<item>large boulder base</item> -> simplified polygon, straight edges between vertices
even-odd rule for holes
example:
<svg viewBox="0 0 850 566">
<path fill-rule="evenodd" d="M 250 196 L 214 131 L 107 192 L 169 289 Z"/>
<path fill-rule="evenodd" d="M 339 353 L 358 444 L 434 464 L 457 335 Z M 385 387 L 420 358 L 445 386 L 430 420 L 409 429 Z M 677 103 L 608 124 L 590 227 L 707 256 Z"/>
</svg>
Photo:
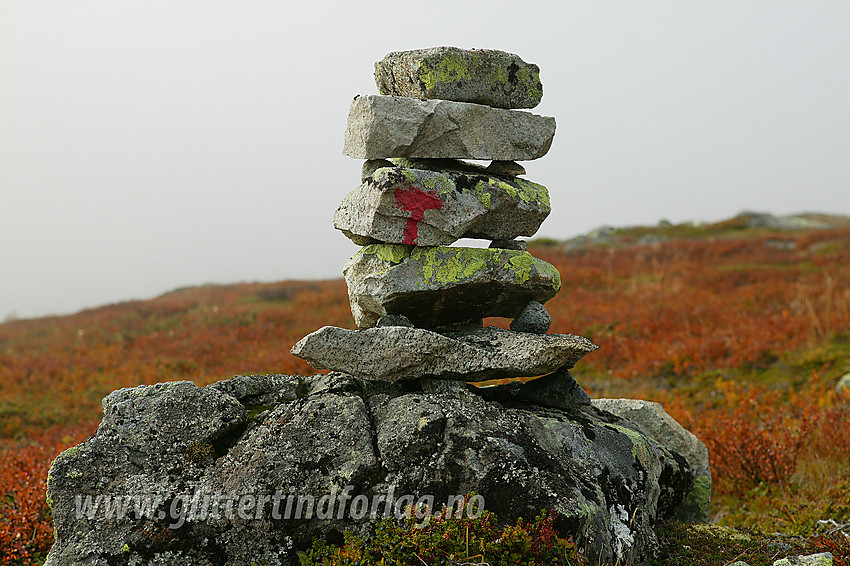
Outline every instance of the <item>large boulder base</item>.
<svg viewBox="0 0 850 566">
<path fill-rule="evenodd" d="M 555 131 L 555 119 L 523 111 L 499 109 L 477 104 L 439 100 L 418 100 L 413 98 L 375 95 L 356 96 L 351 105 L 345 134 L 344 155 L 361 159 L 375 159 L 397 157 L 469 159 L 511 161 L 539 159 L 549 151 Z"/>
<path fill-rule="evenodd" d="M 595 399 L 591 402 L 595 408 L 609 412 L 634 423 L 638 430 L 642 433 L 682 455 L 687 461 L 694 474 L 694 483 L 678 513 L 677 518 L 686 522 L 708 522 L 711 490 L 711 473 L 709 465 L 709 454 L 705 444 L 670 416 L 659 403 L 644 400 L 630 399 Z"/>
<path fill-rule="evenodd" d="M 351 330 L 330 326 L 326 326 L 301 339 L 292 349 L 292 354 L 302 358 L 318 369 L 341 371 L 364 379 L 387 381 L 432 377 L 470 381 L 482 381 L 506 378 L 539 376 L 563 368 L 570 368 L 585 355 L 598 348 L 592 342 L 580 336 L 557 334 L 531 334 L 490 327 L 457 332 L 436 333 L 425 329 L 402 326 L 384 326 L 360 330 Z"/>
<path fill-rule="evenodd" d="M 391 244 L 374 244 L 363 248 L 348 261 L 343 270 L 354 320 L 360 328 L 373 327 L 379 318 L 388 314 L 402 314 L 420 328 L 436 328 L 449 324 L 492 316 L 512 318 L 519 314 L 529 301 L 546 302 L 560 290 L 560 273 L 553 265 L 534 257 L 526 251 L 459 247 L 426 247 Z"/>
<path fill-rule="evenodd" d="M 391 243 L 430 246 L 448 245 L 461 238 L 480 238 L 492 240 L 511 240 L 519 236 L 533 236 L 550 212 L 549 194 L 544 186 L 522 179 L 496 177 L 484 174 L 453 170 L 435 171 L 398 166 L 379 168 L 357 189 L 347 195 L 334 215 L 334 226 L 359 245 L 378 243 Z"/>
<path fill-rule="evenodd" d="M 315 536 L 341 542 L 345 529 L 365 535 L 375 525 L 369 514 L 355 519 L 353 506 L 339 503 L 344 492 L 348 498 L 390 496 L 396 504 L 408 493 L 413 500 L 432 495 L 436 510 L 452 496 L 477 493 L 505 524 L 536 516 L 542 510 L 557 511 L 556 527 L 562 536 L 572 536 L 594 562 L 647 564 L 658 545 L 651 525 L 674 514 L 691 483 L 691 473 L 684 459 L 636 431 L 631 423 L 586 405 L 562 410 L 527 405 L 508 406 L 460 389 L 445 393 L 427 393 L 412 380 L 375 389 L 375 382 L 360 382 L 340 373 L 306 378 L 291 376 L 255 376 L 240 376 L 236 384 L 223 383 L 201 388 L 190 384 L 143 386 L 106 397 L 104 421 L 92 438 L 58 456 L 50 470 L 48 488 L 57 536 L 46 566 L 77 564 L 104 566 L 298 564 L 294 550 L 307 547 Z M 77 516 L 77 496 L 124 498 L 152 496 L 163 502 L 150 513 L 129 513 L 106 518 L 104 509 Z M 316 506 L 302 505 L 300 518 L 285 509 L 287 495 L 312 496 Z M 233 504 L 215 508 L 201 504 L 204 497 Z M 270 498 L 277 493 L 283 497 L 276 511 Z M 368 509 L 380 515 L 389 508 L 380 504 Z M 329 501 L 336 501 L 335 512 L 326 513 Z M 253 405 L 258 398 L 270 405 Z"/>
<path fill-rule="evenodd" d="M 424 99 L 440 99 L 481 104 L 501 108 L 533 108 L 539 104 L 543 94 L 538 65 L 527 63 L 515 54 L 496 50 L 478 49 L 466 50 L 453 47 L 437 47 L 428 49 L 392 52 L 375 64 L 375 80 L 380 94 L 410 97 Z"/>
</svg>

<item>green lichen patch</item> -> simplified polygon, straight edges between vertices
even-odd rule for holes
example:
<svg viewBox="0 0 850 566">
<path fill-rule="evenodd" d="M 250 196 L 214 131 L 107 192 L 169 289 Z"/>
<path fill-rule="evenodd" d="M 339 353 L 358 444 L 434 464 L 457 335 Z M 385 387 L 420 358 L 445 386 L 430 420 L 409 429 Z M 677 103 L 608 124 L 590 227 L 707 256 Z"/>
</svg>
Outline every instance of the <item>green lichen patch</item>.
<svg viewBox="0 0 850 566">
<path fill-rule="evenodd" d="M 476 185 L 475 192 L 480 202 L 484 205 L 485 209 L 489 210 L 491 207 L 491 193 L 488 191 L 486 191 L 483 182 Z"/>
<path fill-rule="evenodd" d="M 247 418 L 250 421 L 255 421 L 259 419 L 262 414 L 274 408 L 274 405 L 257 405 L 248 407 Z"/>
<path fill-rule="evenodd" d="M 389 263 L 395 265 L 400 263 L 409 257 L 411 253 L 412 247 L 404 244 L 372 244 L 361 249 L 358 253 L 364 256 L 372 255 L 376 256 L 381 260 Z"/>
<path fill-rule="evenodd" d="M 542 98 L 542 83 L 540 82 L 539 69 L 534 66 L 527 66 L 517 71 L 516 78 L 518 83 L 527 89 L 529 93 L 532 97 Z"/>
<path fill-rule="evenodd" d="M 525 252 L 521 254 L 514 255 L 508 260 L 508 264 L 513 272 L 514 271 L 517 282 L 526 282 L 531 276 L 532 270 L 534 266 L 534 259 L 529 253 Z"/>
<path fill-rule="evenodd" d="M 643 435 L 629 428 L 610 423 L 603 423 L 602 426 L 623 434 L 631 440 L 632 444 L 632 454 L 645 469 L 650 469 L 650 455 L 648 441 Z"/>
<path fill-rule="evenodd" d="M 74 457 L 81 449 L 83 445 L 76 445 L 67 449 L 62 452 L 56 457 L 55 461 L 59 461 L 61 459 L 70 459 Z"/>
<path fill-rule="evenodd" d="M 202 465 L 213 459 L 215 452 L 214 448 L 210 443 L 198 441 L 189 445 L 186 449 L 186 458 L 191 462 L 197 465 Z"/>
<path fill-rule="evenodd" d="M 552 279 L 552 287 L 556 290 L 560 288 L 560 276 L 556 268 L 547 262 L 534 257 L 527 252 L 512 250 L 457 247 L 438 247 L 416 247 L 409 254 L 410 261 L 417 262 L 421 267 L 422 282 L 426 285 L 435 285 L 445 286 L 470 280 L 480 273 L 506 271 L 513 273 L 513 283 L 523 284 L 532 279 Z M 397 257 L 388 252 L 384 252 L 386 257 L 393 259 Z"/>
<path fill-rule="evenodd" d="M 551 208 L 548 191 L 545 186 L 526 180 L 517 178 L 512 181 L 519 189 L 515 195 L 525 202 L 532 203 L 539 203 L 542 209 L 550 210 Z"/>
<path fill-rule="evenodd" d="M 450 83 L 471 79 L 469 63 L 460 53 L 450 53 L 435 62 L 429 61 L 420 61 L 418 66 L 420 71 L 420 79 L 424 84 L 426 89 L 430 91 L 434 89 L 439 83 Z"/>
<path fill-rule="evenodd" d="M 711 478 L 708 476 L 701 475 L 695 477 L 691 491 L 686 496 L 684 504 L 690 506 L 706 511 L 710 501 L 711 493 Z"/>
<path fill-rule="evenodd" d="M 475 248 L 458 248 L 429 247 L 425 248 L 418 248 L 410 257 L 415 261 L 420 261 L 422 265 L 422 276 L 425 284 L 432 284 L 447 285 L 470 279 L 478 272 L 487 267 L 489 258 L 487 252 L 490 250 Z"/>
</svg>

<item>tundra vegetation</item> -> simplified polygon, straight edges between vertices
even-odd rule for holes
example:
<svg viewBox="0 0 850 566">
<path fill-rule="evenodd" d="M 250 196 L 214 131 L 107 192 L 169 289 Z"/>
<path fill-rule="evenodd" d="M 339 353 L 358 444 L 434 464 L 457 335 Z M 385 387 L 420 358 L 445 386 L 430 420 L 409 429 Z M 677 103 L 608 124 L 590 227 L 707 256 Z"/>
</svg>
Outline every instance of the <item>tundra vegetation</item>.
<svg viewBox="0 0 850 566">
<path fill-rule="evenodd" d="M 703 440 L 709 449 L 713 479 L 712 524 L 704 529 L 672 524 L 658 526 L 664 552 L 657 563 L 721 565 L 743 559 L 751 565 L 768 564 L 785 555 L 829 550 L 839 565 L 850 564 L 850 406 L 850 390 L 837 391 L 835 385 L 850 369 L 850 227 L 792 231 L 752 225 L 740 217 L 707 226 L 679 225 L 613 230 L 603 239 L 572 246 L 549 240 L 531 241 L 534 255 L 559 268 L 563 291 L 547 303 L 554 333 L 575 333 L 592 339 L 600 348 L 580 362 L 573 373 L 593 397 L 643 398 L 661 403 L 672 416 Z M 100 419 L 100 399 L 117 388 L 188 378 L 201 386 L 239 374 L 279 373 L 304 375 L 315 371 L 289 353 L 292 344 L 321 325 L 354 328 L 343 280 L 208 285 L 176 290 L 152 300 L 125 302 L 65 316 L 0 323 L 0 565 L 41 564 L 53 540 L 50 510 L 44 495 L 47 470 L 54 456 L 93 433 Z M 541 517 L 516 526 L 498 527 L 494 519 L 468 524 L 435 522 L 431 529 L 415 533 L 397 525 L 384 525 L 373 542 L 352 539 L 342 548 L 317 547 L 304 563 L 345 563 L 381 544 L 433 553 L 434 560 L 482 562 L 495 539 L 513 540 L 512 555 L 489 557 L 493 564 L 542 563 L 555 557 L 573 565 L 581 556 L 570 542 L 551 531 L 551 521 Z M 437 536 L 452 554 L 440 554 L 434 545 Z M 507 327 L 509 320 L 491 318 L 486 323 Z"/>
</svg>

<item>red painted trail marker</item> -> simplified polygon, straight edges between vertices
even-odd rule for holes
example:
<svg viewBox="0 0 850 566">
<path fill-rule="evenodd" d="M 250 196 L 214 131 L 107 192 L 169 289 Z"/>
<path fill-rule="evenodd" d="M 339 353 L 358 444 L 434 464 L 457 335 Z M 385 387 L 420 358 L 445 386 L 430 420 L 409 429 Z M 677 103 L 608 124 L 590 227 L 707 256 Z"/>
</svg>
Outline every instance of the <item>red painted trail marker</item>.
<svg viewBox="0 0 850 566">
<path fill-rule="evenodd" d="M 413 245 L 417 245 L 418 231 L 418 223 L 423 220 L 425 211 L 434 209 L 438 210 L 442 208 L 443 201 L 431 192 L 411 187 L 407 189 L 397 188 L 394 194 L 395 199 L 401 209 L 411 212 L 411 215 L 404 230 L 403 239 L 403 244 Z"/>
</svg>

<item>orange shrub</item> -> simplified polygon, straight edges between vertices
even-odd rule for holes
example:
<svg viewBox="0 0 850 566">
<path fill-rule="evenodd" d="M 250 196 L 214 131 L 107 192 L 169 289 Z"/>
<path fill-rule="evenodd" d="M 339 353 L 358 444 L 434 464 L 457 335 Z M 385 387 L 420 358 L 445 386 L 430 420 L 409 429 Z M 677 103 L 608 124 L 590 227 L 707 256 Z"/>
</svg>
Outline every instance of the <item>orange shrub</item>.
<svg viewBox="0 0 850 566">
<path fill-rule="evenodd" d="M 803 444 L 810 434 L 814 418 L 812 414 L 786 414 L 783 407 L 778 408 L 774 403 L 749 399 L 746 404 L 734 411 L 714 413 L 711 431 L 703 428 L 701 436 L 708 447 L 713 468 L 713 476 L 720 479 L 720 487 L 733 492 L 740 493 L 763 482 L 781 484 L 787 482 L 796 470 L 798 455 Z"/>
<path fill-rule="evenodd" d="M 0 565 L 21 564 L 25 565 L 34 564 L 45 557 L 53 542 L 53 526 L 45 497 L 47 472 L 52 461 L 64 448 L 80 442 L 96 428 L 96 423 L 91 422 L 40 433 L 33 433 L 26 445 L 0 449 Z"/>
</svg>

